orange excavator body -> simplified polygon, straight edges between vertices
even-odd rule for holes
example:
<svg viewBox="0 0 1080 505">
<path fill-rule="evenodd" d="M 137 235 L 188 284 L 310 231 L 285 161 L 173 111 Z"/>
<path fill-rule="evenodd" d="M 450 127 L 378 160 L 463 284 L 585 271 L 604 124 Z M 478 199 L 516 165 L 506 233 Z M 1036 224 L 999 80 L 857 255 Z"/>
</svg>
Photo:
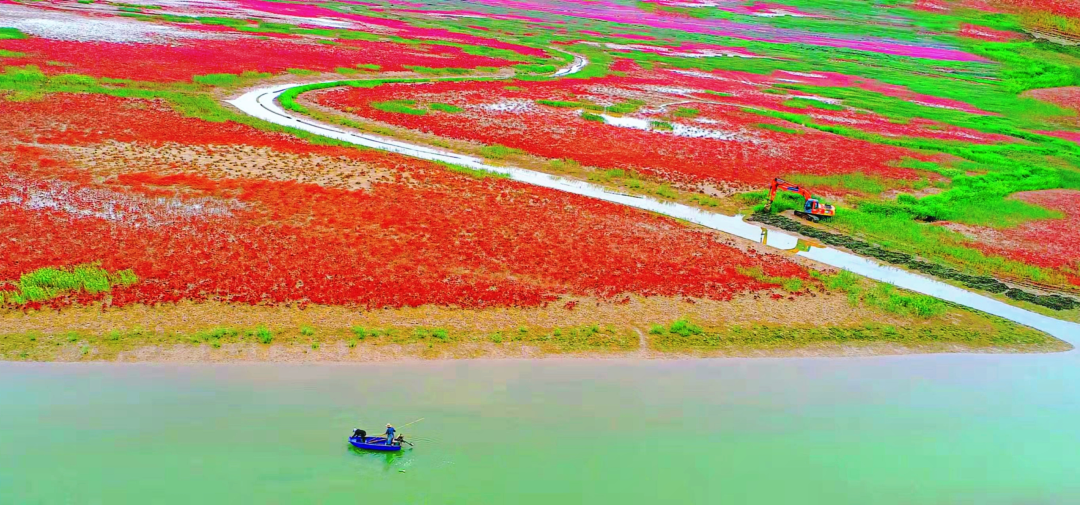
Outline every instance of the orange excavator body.
<svg viewBox="0 0 1080 505">
<path fill-rule="evenodd" d="M 795 214 L 811 221 L 816 222 L 822 219 L 831 217 L 835 215 L 835 207 L 831 205 L 823 204 L 818 200 L 814 198 L 810 191 L 798 185 L 790 183 L 780 178 L 775 178 L 770 187 L 769 199 L 766 204 L 765 211 L 769 212 L 778 190 L 788 191 L 798 194 L 804 198 L 804 207 L 803 211 L 796 210 Z"/>
</svg>

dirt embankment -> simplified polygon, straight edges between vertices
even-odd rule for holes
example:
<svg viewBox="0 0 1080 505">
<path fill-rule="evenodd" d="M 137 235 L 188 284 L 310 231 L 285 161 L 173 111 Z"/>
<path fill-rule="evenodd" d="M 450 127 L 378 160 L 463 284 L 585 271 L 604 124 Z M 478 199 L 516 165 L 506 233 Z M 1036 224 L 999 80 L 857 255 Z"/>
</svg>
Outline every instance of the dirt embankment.
<svg viewBox="0 0 1080 505">
<path fill-rule="evenodd" d="M 102 310 L 91 307 L 29 313 L 0 311 L 0 359 L 49 361 L 288 362 L 394 361 L 424 359 L 575 357 L 645 357 L 656 358 L 738 356 L 850 356 L 936 352 L 1051 352 L 1069 349 L 1068 345 L 1038 332 L 959 309 L 927 321 L 850 305 L 842 294 L 806 293 L 788 298 L 746 294 L 729 301 L 631 297 L 618 303 L 586 298 L 566 298 L 542 308 L 466 310 L 432 306 L 368 311 L 328 306 L 291 307 L 241 306 L 212 302 Z M 686 328 L 672 324 L 680 320 L 691 322 Z"/>
</svg>

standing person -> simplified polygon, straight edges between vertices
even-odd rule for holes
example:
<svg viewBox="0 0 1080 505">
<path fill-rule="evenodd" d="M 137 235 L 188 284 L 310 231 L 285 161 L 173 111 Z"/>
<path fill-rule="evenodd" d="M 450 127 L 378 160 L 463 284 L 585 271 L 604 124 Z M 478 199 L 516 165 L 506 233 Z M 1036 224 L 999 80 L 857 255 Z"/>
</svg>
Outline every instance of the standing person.
<svg viewBox="0 0 1080 505">
<path fill-rule="evenodd" d="M 358 428 L 356 429 L 355 429 L 353 434 L 353 438 L 359 438 L 361 443 L 364 443 L 366 440 L 366 431 L 362 429 Z"/>
<path fill-rule="evenodd" d="M 393 440 L 394 438 L 395 430 L 389 422 L 386 426 L 386 445 L 392 445 Z"/>
</svg>

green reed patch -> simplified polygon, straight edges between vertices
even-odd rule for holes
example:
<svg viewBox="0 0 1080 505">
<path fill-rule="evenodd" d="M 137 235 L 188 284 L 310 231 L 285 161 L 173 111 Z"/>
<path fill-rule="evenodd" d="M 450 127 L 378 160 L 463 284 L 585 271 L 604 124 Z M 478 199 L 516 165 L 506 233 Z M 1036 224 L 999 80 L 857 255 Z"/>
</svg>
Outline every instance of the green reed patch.
<svg viewBox="0 0 1080 505">
<path fill-rule="evenodd" d="M 480 150 L 480 154 L 486 158 L 490 159 L 499 160 L 504 159 L 510 156 L 526 154 L 525 152 L 519 149 L 513 148 L 498 144 L 485 146 Z"/>
<path fill-rule="evenodd" d="M 416 100 L 390 100 L 392 101 L 375 102 L 371 102 L 370 106 L 375 109 L 386 112 L 416 115 L 426 115 L 427 111 L 423 109 L 415 107 Z"/>
<path fill-rule="evenodd" d="M 43 302 L 78 292 L 84 292 L 92 294 L 108 292 L 115 286 L 128 286 L 136 283 L 138 279 L 131 269 L 114 272 L 108 272 L 96 264 L 83 264 L 68 269 L 47 267 L 24 274 L 14 284 L 16 289 L 0 291 L 0 305 L 22 305 L 32 302 Z"/>
<path fill-rule="evenodd" d="M 1038 346 L 1053 343 L 1052 338 L 1038 331 L 1003 321 L 995 320 L 985 327 L 969 327 L 937 325 L 902 326 L 874 323 L 864 323 L 850 326 L 770 325 L 740 326 L 736 325 L 714 328 L 702 328 L 684 321 L 674 323 L 670 329 L 656 324 L 650 332 L 649 346 L 661 352 L 690 351 L 799 348 L 820 344 L 863 344 L 883 342 L 915 347 L 939 344 L 959 344 L 974 347 L 1009 346 Z"/>
</svg>

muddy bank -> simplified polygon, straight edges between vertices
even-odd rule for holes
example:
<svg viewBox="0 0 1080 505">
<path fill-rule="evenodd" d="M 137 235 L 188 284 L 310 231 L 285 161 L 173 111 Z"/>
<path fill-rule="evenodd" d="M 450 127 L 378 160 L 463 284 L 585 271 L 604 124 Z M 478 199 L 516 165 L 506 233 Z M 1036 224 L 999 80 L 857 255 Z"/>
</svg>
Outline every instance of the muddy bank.
<svg viewBox="0 0 1080 505">
<path fill-rule="evenodd" d="M 807 291 L 796 294 L 745 294 L 728 301 L 633 296 L 619 301 L 567 297 L 545 307 L 466 310 L 435 306 L 367 311 L 332 306 L 240 306 L 214 302 L 102 309 L 98 307 L 71 308 L 60 311 L 0 313 L 0 360 L 33 361 L 169 361 L 192 362 L 249 361 L 294 362 L 323 361 L 384 361 L 485 358 L 600 357 L 843 356 L 945 352 L 1053 352 L 1071 349 L 1069 345 L 1046 334 L 991 316 L 955 307 L 932 319 L 900 315 L 852 304 L 844 294 Z"/>
</svg>

